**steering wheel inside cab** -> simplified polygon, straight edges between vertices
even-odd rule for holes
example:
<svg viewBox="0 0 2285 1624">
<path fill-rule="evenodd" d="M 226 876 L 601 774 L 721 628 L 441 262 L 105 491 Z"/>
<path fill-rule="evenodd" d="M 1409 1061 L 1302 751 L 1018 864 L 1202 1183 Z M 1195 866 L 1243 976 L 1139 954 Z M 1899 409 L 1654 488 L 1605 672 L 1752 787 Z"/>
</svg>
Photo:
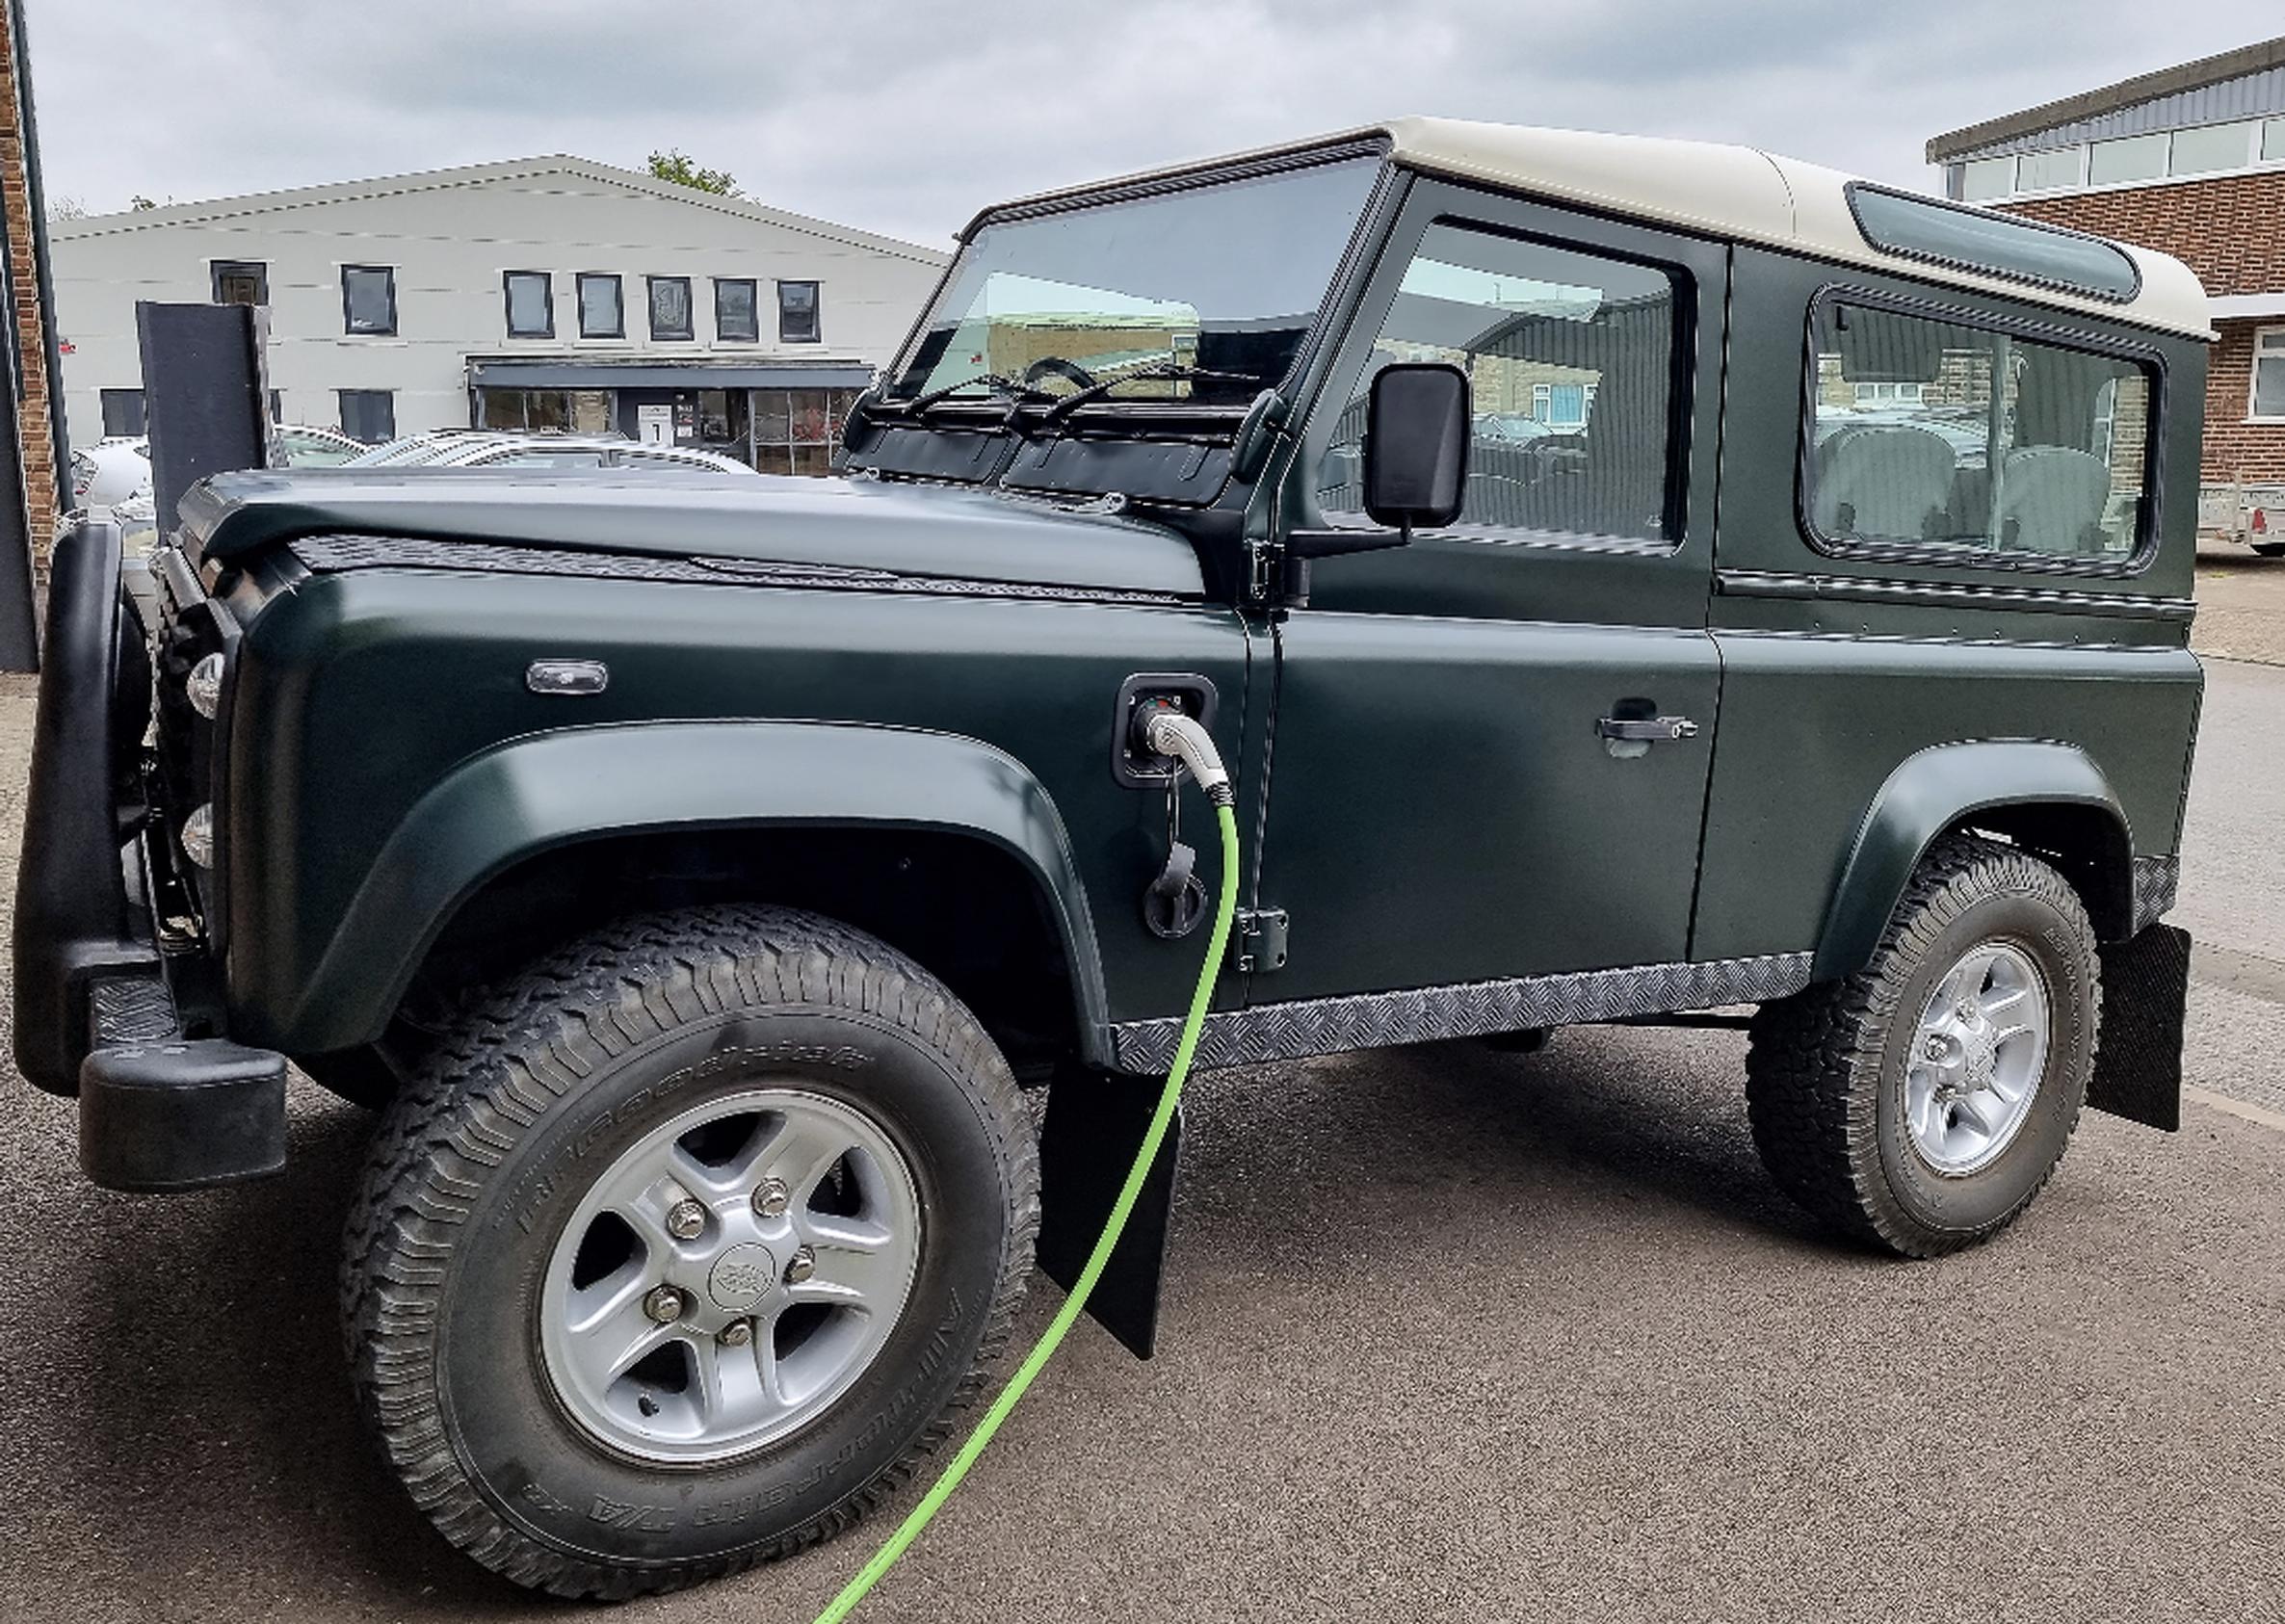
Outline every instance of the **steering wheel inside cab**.
<svg viewBox="0 0 2285 1624">
<path fill-rule="evenodd" d="M 1090 389 L 1098 386 L 1098 380 L 1088 369 L 1064 357 L 1049 355 L 1032 363 L 1021 376 L 1025 385 L 1036 385 L 1050 376 L 1063 379 L 1078 389 Z"/>
</svg>

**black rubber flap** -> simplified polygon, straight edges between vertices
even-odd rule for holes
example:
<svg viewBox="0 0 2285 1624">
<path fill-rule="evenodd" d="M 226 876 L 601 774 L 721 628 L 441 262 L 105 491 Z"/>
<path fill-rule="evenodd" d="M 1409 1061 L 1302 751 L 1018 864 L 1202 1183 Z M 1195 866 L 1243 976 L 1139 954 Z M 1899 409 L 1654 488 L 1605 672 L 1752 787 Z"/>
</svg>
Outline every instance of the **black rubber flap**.
<svg viewBox="0 0 2285 1624">
<path fill-rule="evenodd" d="M 2103 1004 L 2095 1067 L 2088 1086 L 2088 1105 L 2170 1133 L 2179 1129 L 2185 1013 L 2192 941 L 2186 930 L 2153 924 L 2129 940 L 2100 947 Z"/>
</svg>

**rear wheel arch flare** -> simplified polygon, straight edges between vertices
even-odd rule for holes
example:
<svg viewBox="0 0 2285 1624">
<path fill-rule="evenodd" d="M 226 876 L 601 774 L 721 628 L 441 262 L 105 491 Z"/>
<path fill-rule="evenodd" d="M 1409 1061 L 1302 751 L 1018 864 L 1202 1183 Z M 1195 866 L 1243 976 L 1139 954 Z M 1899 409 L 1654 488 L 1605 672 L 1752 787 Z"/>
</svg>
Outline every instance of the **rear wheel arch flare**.
<svg viewBox="0 0 2285 1624">
<path fill-rule="evenodd" d="M 2054 862 L 2078 889 L 2101 940 L 2120 939 L 2130 930 L 2132 829 L 2109 780 L 2088 753 L 2075 746 L 2046 740 L 1969 741 L 1928 747 L 1908 757 L 1890 773 L 1869 806 L 1835 886 L 1820 934 L 1813 973 L 1821 982 L 1852 973 L 1868 963 L 1917 865 L 1947 833 L 1974 830 L 2000 837 Z"/>
</svg>

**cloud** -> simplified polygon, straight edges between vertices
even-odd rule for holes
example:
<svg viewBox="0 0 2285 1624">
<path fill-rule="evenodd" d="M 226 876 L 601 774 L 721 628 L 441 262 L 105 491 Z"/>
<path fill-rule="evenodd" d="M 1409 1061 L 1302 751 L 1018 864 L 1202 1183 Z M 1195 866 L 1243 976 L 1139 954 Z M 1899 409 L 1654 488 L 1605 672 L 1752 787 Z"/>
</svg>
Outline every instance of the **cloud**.
<svg viewBox="0 0 2285 1624">
<path fill-rule="evenodd" d="M 1679 0 L 1011 0 L 990 5 L 913 0 L 669 8 L 612 0 L 401 0 L 385 8 L 314 0 L 27 0 L 47 190 L 103 212 L 138 195 L 184 200 L 561 150 L 637 168 L 652 148 L 677 145 L 769 203 L 937 244 L 986 202 L 1030 191 L 1410 112 L 1747 142 L 1906 185 L 1931 185 L 1921 152 L 1930 134 L 2258 39 L 2275 25 L 2273 0 L 2214 0 L 2194 13 L 2111 0 L 1924 0 L 1882 7 L 1805 0 L 1704 5 Z"/>
</svg>

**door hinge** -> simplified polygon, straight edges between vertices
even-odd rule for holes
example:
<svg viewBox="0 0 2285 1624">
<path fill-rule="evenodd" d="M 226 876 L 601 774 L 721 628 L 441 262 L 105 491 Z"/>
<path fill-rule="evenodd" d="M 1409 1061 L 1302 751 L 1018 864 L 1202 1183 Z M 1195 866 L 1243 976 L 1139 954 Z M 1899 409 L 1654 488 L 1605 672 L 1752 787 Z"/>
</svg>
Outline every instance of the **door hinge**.
<svg viewBox="0 0 2285 1624">
<path fill-rule="evenodd" d="M 1277 583 L 1277 567 L 1282 550 L 1274 542 L 1253 537 L 1246 542 L 1248 575 L 1248 592 L 1251 602 L 1266 602 L 1271 596 Z"/>
<path fill-rule="evenodd" d="M 1287 912 L 1280 908 L 1237 910 L 1234 919 L 1231 947 L 1234 969 L 1240 973 L 1269 973 L 1282 969 L 1287 962 L 1290 921 Z"/>
</svg>

